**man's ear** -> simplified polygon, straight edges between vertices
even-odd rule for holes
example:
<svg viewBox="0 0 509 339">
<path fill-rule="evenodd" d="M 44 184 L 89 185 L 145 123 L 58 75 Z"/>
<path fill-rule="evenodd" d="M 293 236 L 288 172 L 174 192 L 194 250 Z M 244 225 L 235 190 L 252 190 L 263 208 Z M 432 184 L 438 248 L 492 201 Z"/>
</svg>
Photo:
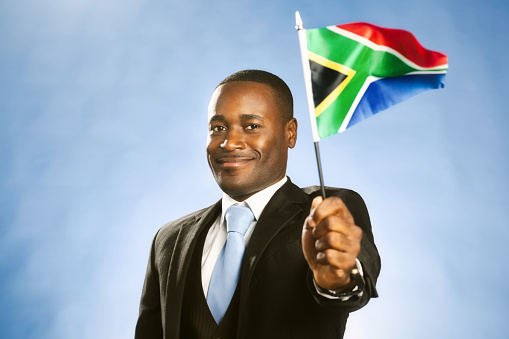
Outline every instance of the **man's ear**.
<svg viewBox="0 0 509 339">
<path fill-rule="evenodd" d="M 297 130 L 298 124 L 296 118 L 292 118 L 286 123 L 285 128 L 285 133 L 289 149 L 290 148 L 294 148 L 297 140 Z"/>
</svg>

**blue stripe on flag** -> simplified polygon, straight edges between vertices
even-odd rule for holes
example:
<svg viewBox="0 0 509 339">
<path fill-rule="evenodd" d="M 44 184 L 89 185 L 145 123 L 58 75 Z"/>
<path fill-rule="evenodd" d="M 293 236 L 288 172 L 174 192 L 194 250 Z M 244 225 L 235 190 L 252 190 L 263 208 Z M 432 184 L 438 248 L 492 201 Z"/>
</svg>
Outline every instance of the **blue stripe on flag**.
<svg viewBox="0 0 509 339">
<path fill-rule="evenodd" d="M 371 83 L 357 106 L 347 127 L 348 128 L 365 119 L 387 108 L 426 90 L 431 89 L 444 88 L 445 73 L 439 73 L 437 74 L 418 74 L 387 78 L 380 79 Z"/>
</svg>

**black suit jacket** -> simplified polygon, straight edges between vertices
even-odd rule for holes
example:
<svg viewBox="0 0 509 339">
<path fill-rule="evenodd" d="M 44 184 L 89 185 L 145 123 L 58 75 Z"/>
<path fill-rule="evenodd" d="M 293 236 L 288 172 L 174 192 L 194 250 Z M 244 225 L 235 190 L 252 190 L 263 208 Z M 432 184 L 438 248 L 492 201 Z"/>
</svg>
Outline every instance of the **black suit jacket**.
<svg viewBox="0 0 509 339">
<path fill-rule="evenodd" d="M 380 269 L 380 259 L 374 243 L 368 212 L 362 198 L 352 190 L 327 188 L 327 195 L 341 197 L 355 219 L 356 224 L 364 230 L 359 258 L 362 264 L 366 286 L 363 295 L 358 300 L 347 301 L 331 300 L 317 294 L 312 282 L 312 275 L 302 253 L 301 234 L 304 221 L 309 213 L 312 199 L 320 194 L 319 187 L 299 188 L 288 180 L 273 196 L 260 216 L 245 253 L 240 278 L 240 305 L 238 315 L 238 338 L 343 338 L 348 313 L 363 307 L 371 297 L 377 297 L 375 285 Z M 136 339 L 165 338 L 180 338 L 180 328 L 183 293 L 190 262 L 199 232 L 210 226 L 221 212 L 221 201 L 214 205 L 164 225 L 154 237 L 141 299 L 140 313 L 136 329 Z"/>
</svg>

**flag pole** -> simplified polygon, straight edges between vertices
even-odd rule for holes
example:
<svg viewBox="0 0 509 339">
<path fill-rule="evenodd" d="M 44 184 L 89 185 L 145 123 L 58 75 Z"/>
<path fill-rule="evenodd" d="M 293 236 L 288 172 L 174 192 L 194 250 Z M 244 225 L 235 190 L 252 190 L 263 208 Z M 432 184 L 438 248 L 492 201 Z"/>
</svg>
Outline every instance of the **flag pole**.
<svg viewBox="0 0 509 339">
<path fill-rule="evenodd" d="M 314 143 L 315 149 L 315 153 L 317 161 L 319 176 L 320 183 L 322 194 L 323 199 L 326 199 L 326 196 L 324 183 L 322 170 L 320 154 L 319 150 L 318 141 L 315 141 Z"/>
<path fill-rule="evenodd" d="M 320 155 L 318 142 L 320 139 L 318 133 L 315 112 L 311 83 L 311 72 L 308 60 L 306 30 L 304 29 L 302 20 L 298 11 L 295 12 L 296 21 L 296 25 L 295 27 L 298 33 L 301 55 L 305 84 L 308 105 L 308 109 L 310 116 L 315 152 L 322 195 L 324 200 L 326 197 Z"/>
</svg>

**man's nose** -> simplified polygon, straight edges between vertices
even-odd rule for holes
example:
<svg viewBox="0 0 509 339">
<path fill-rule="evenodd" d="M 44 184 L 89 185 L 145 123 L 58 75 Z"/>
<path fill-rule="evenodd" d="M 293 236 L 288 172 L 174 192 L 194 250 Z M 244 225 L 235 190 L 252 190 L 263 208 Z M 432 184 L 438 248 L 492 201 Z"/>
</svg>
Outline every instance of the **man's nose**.
<svg viewBox="0 0 509 339">
<path fill-rule="evenodd" d="M 231 129 L 226 133 L 225 138 L 221 144 L 220 147 L 227 151 L 234 151 L 232 150 L 243 148 L 245 144 L 244 136 L 242 132 L 235 129 Z"/>
</svg>

